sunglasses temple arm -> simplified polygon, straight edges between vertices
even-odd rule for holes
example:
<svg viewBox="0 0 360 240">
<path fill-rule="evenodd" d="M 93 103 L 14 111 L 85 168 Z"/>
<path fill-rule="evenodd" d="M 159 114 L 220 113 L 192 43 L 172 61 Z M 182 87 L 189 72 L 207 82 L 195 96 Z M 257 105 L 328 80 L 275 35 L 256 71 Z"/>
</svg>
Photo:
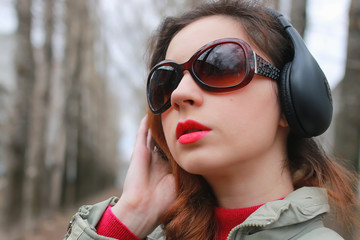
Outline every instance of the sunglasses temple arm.
<svg viewBox="0 0 360 240">
<path fill-rule="evenodd" d="M 267 77 L 272 79 L 277 80 L 281 77 L 280 76 L 281 71 L 270 63 L 254 52 L 253 53 L 255 59 L 254 63 L 255 67 L 254 73 L 259 75 Z"/>
<path fill-rule="evenodd" d="M 257 55 L 253 50 L 254 62 L 254 66 L 255 64 L 254 69 L 255 69 L 254 72 L 256 74 L 258 74 L 257 57 Z"/>
</svg>

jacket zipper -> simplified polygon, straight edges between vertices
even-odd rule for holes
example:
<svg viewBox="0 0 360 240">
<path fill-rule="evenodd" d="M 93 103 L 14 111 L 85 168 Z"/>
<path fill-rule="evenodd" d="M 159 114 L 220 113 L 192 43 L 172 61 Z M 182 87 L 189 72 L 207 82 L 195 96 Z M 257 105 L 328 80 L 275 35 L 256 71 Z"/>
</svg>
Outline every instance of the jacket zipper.
<svg viewBox="0 0 360 240">
<path fill-rule="evenodd" d="M 231 240 L 232 236 L 236 233 L 235 232 L 242 228 L 250 227 L 254 227 L 263 228 L 275 222 L 275 220 L 273 219 L 271 220 L 269 220 L 268 223 L 259 224 L 257 223 L 243 223 L 233 228 L 230 232 L 227 238 L 227 240 Z"/>
</svg>

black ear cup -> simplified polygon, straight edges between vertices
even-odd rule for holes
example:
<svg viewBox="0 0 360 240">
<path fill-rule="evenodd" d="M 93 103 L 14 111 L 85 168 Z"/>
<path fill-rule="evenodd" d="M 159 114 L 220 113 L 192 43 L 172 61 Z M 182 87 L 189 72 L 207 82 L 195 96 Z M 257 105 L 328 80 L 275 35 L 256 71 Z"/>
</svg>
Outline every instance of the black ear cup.
<svg viewBox="0 0 360 240">
<path fill-rule="evenodd" d="M 294 103 L 293 105 L 292 97 L 290 93 L 290 84 L 289 77 L 291 70 L 291 62 L 290 62 L 286 64 L 285 64 L 283 68 L 280 76 L 280 80 L 278 84 L 279 90 L 280 101 L 282 110 L 286 118 L 292 132 L 293 133 L 297 133 L 297 135 L 303 131 L 301 126 L 297 119 L 297 117 L 293 107 Z"/>
<path fill-rule="evenodd" d="M 267 11 L 277 18 L 288 34 L 294 46 L 294 55 L 293 60 L 284 66 L 281 73 L 279 85 L 279 92 L 282 108 L 290 127 L 292 133 L 302 137 L 311 137 L 321 135 L 329 126 L 331 121 L 333 110 L 331 94 L 327 80 L 323 72 L 316 61 L 307 48 L 302 38 L 285 17 L 276 11 L 268 9 Z"/>
</svg>

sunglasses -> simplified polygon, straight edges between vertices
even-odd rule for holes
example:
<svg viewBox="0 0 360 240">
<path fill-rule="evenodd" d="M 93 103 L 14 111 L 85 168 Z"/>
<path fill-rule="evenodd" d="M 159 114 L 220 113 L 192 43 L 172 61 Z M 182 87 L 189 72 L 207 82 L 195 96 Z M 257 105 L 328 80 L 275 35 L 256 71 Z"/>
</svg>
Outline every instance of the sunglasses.
<svg viewBox="0 0 360 240">
<path fill-rule="evenodd" d="M 178 86 L 183 76 L 185 70 L 189 71 L 193 79 L 202 89 L 212 92 L 225 92 L 241 88 L 247 85 L 251 80 L 255 74 L 270 78 L 271 79 L 278 80 L 281 71 L 275 67 L 254 52 L 249 45 L 249 44 L 242 40 L 233 38 L 226 38 L 213 41 L 200 48 L 187 62 L 180 64 L 170 60 L 166 60 L 162 61 L 153 67 L 150 72 L 147 81 L 147 99 L 150 110 L 155 114 L 160 114 L 167 110 L 171 105 L 171 94 Z"/>
</svg>

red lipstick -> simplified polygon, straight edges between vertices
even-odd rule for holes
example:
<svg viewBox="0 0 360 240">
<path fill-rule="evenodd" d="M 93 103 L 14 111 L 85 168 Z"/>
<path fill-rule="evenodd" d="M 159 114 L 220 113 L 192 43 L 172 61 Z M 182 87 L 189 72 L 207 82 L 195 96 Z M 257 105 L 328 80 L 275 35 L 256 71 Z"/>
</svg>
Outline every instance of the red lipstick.
<svg viewBox="0 0 360 240">
<path fill-rule="evenodd" d="M 211 130 L 210 128 L 193 120 L 185 120 L 187 121 L 179 122 L 176 129 L 176 137 L 179 143 L 184 144 L 189 144 L 194 143 L 202 138 L 208 134 Z"/>
</svg>

